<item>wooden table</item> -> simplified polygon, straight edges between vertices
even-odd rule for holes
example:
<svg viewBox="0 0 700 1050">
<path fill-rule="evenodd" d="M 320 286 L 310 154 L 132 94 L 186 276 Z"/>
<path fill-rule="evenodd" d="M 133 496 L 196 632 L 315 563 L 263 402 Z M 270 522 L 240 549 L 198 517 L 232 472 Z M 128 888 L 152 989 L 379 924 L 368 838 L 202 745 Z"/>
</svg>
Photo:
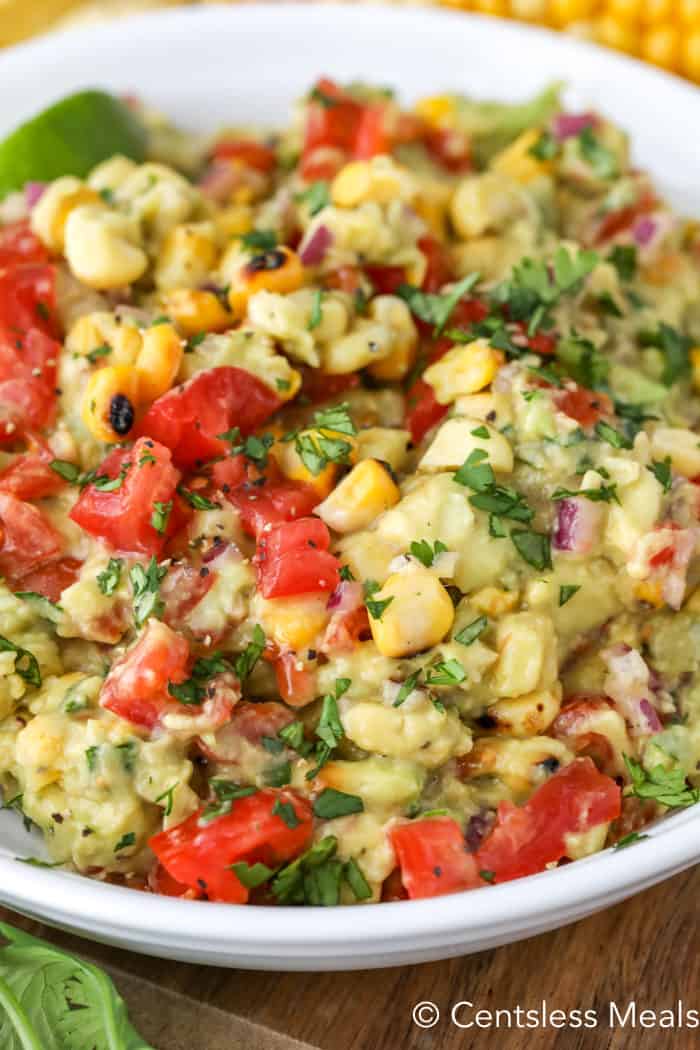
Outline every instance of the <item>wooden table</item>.
<svg viewBox="0 0 700 1050">
<path fill-rule="evenodd" d="M 700 1047 L 700 1029 L 608 1027 L 608 1002 L 614 1000 L 622 1014 L 632 999 L 640 1009 L 674 1009 L 679 998 L 689 1008 L 700 1010 L 700 867 L 582 922 L 514 945 L 455 960 L 407 968 L 339 974 L 288 974 L 230 971 L 150 959 L 64 935 L 0 910 L 2 917 L 108 968 L 125 998 L 137 1029 L 159 1050 L 527 1050 L 689 1050 Z M 592 1030 L 503 1028 L 461 1030 L 450 1023 L 450 1006 L 466 999 L 484 1009 L 540 1009 L 543 998 L 551 1010 L 596 1009 L 600 1025 Z M 419 1030 L 410 1019 L 413 1005 L 422 1000 L 434 1001 L 443 1018 L 431 1030 Z M 464 1007 L 457 1020 L 468 1021 L 470 1012 Z"/>
</svg>

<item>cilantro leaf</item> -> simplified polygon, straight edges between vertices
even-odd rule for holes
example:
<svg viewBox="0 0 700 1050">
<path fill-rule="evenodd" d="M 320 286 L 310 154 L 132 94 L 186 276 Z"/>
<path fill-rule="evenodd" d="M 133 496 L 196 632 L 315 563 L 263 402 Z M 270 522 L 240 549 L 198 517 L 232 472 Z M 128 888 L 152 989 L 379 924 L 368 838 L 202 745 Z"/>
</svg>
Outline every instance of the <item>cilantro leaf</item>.
<svg viewBox="0 0 700 1050">
<path fill-rule="evenodd" d="M 164 604 L 159 594 L 161 582 L 167 573 L 167 567 L 159 567 L 156 558 L 152 556 L 146 568 L 140 562 L 132 567 L 129 574 L 133 591 L 133 608 L 135 625 L 140 628 L 150 616 L 158 616 L 163 612 Z"/>
<path fill-rule="evenodd" d="M 0 634 L 0 652 L 14 652 L 16 656 L 14 671 L 29 684 L 38 687 L 42 685 L 42 677 L 38 661 L 34 654 Z"/>
<path fill-rule="evenodd" d="M 319 819 L 328 820 L 364 811 L 364 804 L 360 797 L 330 788 L 324 788 L 313 802 L 313 812 Z"/>
<path fill-rule="evenodd" d="M 241 238 L 241 243 L 244 248 L 255 253 L 260 253 L 274 250 L 277 246 L 277 235 L 275 231 L 270 229 L 257 229 L 244 234 Z"/>
<path fill-rule="evenodd" d="M 647 468 L 661 485 L 665 493 L 669 492 L 672 486 L 673 477 L 670 456 L 668 456 L 662 461 L 653 461 Z"/>
<path fill-rule="evenodd" d="M 679 767 L 668 770 L 660 764 L 648 771 L 635 759 L 625 754 L 624 761 L 631 780 L 633 794 L 642 799 L 650 799 L 670 808 L 680 808 L 697 804 L 700 800 L 700 789 L 688 787 L 686 773 Z"/>
<path fill-rule="evenodd" d="M 323 289 L 315 289 L 313 299 L 311 313 L 307 327 L 310 332 L 319 326 L 322 320 L 322 302 L 324 294 Z"/>
<path fill-rule="evenodd" d="M 124 563 L 122 559 L 116 558 L 110 558 L 106 568 L 96 576 L 98 587 L 102 594 L 109 597 L 113 595 L 119 586 Z"/>
<path fill-rule="evenodd" d="M 474 620 L 463 628 L 454 636 L 454 640 L 459 643 L 466 646 L 473 644 L 480 636 L 488 626 L 488 621 L 487 617 L 482 615 Z"/>
<path fill-rule="evenodd" d="M 417 541 L 412 541 L 409 548 L 410 554 L 423 564 L 427 568 L 431 567 L 438 555 L 447 551 L 447 546 L 441 541 L 437 539 L 432 547 L 429 541 L 424 539 Z"/>
<path fill-rule="evenodd" d="M 601 142 L 590 126 L 584 129 L 577 138 L 581 155 L 598 178 L 605 180 L 615 178 L 619 173 L 619 165 L 615 154 Z"/>
<path fill-rule="evenodd" d="M 559 599 L 558 603 L 560 607 L 564 606 L 581 588 L 581 585 L 567 585 L 565 584 L 560 586 L 559 591 Z"/>
<path fill-rule="evenodd" d="M 239 653 L 234 662 L 235 671 L 241 683 L 247 679 L 263 654 L 266 644 L 266 637 L 262 627 L 258 624 L 254 625 L 252 635 L 252 639 L 243 652 Z"/>
<path fill-rule="evenodd" d="M 305 190 L 295 195 L 295 201 L 299 203 L 305 203 L 308 209 L 310 216 L 314 216 L 330 204 L 330 197 L 328 183 L 322 179 L 314 182 Z"/>
<path fill-rule="evenodd" d="M 416 688 L 421 676 L 421 669 L 418 669 L 409 675 L 402 684 L 392 706 L 397 707 L 401 705 Z"/>
<path fill-rule="evenodd" d="M 378 620 L 382 617 L 383 613 L 393 600 L 393 595 L 383 600 L 374 600 L 371 596 L 381 589 L 379 583 L 373 580 L 365 580 L 363 586 L 365 601 L 365 605 L 371 617 Z"/>
<path fill-rule="evenodd" d="M 425 681 L 428 686 L 438 686 L 442 685 L 447 686 L 457 685 L 465 680 L 467 676 L 462 664 L 457 660 L 453 658 L 446 661 L 440 661 L 434 664 L 426 670 Z"/>
<path fill-rule="evenodd" d="M 552 568 L 550 540 L 549 536 L 532 530 L 513 530 L 510 535 L 513 543 L 521 557 L 529 564 L 540 571 Z"/>
<path fill-rule="evenodd" d="M 664 322 L 660 322 L 656 330 L 640 332 L 638 339 L 642 347 L 653 347 L 660 350 L 664 358 L 664 365 L 661 380 L 664 385 L 670 386 L 690 373 L 690 361 L 689 354 L 692 344 L 690 339 L 682 334 L 676 329 Z"/>
<path fill-rule="evenodd" d="M 455 283 L 449 291 L 440 294 L 425 292 L 409 284 L 403 284 L 398 287 L 397 293 L 409 306 L 412 312 L 423 321 L 434 326 L 436 335 L 440 334 L 446 325 L 454 309 L 462 298 L 477 285 L 481 275 L 475 272 L 467 275 L 459 281 Z"/>
</svg>

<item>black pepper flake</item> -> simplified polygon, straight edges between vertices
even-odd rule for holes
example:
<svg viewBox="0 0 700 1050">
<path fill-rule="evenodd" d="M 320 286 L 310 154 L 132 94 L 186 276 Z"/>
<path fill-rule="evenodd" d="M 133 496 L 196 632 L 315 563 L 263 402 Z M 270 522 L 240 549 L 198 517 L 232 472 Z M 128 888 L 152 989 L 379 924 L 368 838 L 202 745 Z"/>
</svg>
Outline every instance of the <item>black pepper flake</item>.
<svg viewBox="0 0 700 1050">
<path fill-rule="evenodd" d="M 62 824 L 64 820 L 63 814 L 59 813 L 55 813 L 50 817 L 55 823 Z"/>
<path fill-rule="evenodd" d="M 549 773 L 552 774 L 556 773 L 560 766 L 560 761 L 551 755 L 540 763 L 544 770 Z"/>
<path fill-rule="evenodd" d="M 202 578 L 206 578 L 210 574 L 210 570 L 206 567 L 202 567 L 199 571 L 199 576 Z"/>
<path fill-rule="evenodd" d="M 433 869 L 433 874 L 438 878 L 442 877 L 443 872 L 441 867 L 436 865 Z"/>
<path fill-rule="evenodd" d="M 208 890 L 207 889 L 207 884 L 205 880 L 201 878 L 198 878 L 197 881 L 198 886 L 204 891 Z"/>
</svg>

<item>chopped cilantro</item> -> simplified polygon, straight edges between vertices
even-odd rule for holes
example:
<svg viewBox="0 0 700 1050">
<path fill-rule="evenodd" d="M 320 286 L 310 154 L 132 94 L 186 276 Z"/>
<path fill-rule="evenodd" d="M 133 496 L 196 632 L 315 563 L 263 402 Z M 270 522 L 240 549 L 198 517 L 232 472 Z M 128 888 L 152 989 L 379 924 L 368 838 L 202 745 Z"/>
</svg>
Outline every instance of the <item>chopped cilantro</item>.
<svg viewBox="0 0 700 1050">
<path fill-rule="evenodd" d="M 247 679 L 253 670 L 264 651 L 266 643 L 265 633 L 259 624 L 255 624 L 252 633 L 252 640 L 242 652 L 237 655 L 234 663 L 235 671 L 241 683 Z"/>
<path fill-rule="evenodd" d="M 277 236 L 274 230 L 266 229 L 257 229 L 244 234 L 241 238 L 242 246 L 247 250 L 257 253 L 272 251 L 277 247 Z"/>
<path fill-rule="evenodd" d="M 542 131 L 535 143 L 531 146 L 528 152 L 537 159 L 543 161 L 555 159 L 559 151 L 559 145 L 555 137 L 548 131 Z"/>
<path fill-rule="evenodd" d="M 700 801 L 700 789 L 688 787 L 685 771 L 679 767 L 668 770 L 660 764 L 648 771 L 635 759 L 625 754 L 624 759 L 627 770 L 631 779 L 632 793 L 641 799 L 650 799 L 671 808 L 685 807 L 696 804 Z"/>
<path fill-rule="evenodd" d="M 669 386 L 688 375 L 690 368 L 689 352 L 692 344 L 690 339 L 683 335 L 676 329 L 664 322 L 661 322 L 656 330 L 640 332 L 638 339 L 642 347 L 653 347 L 660 350 L 664 359 L 664 365 L 661 380 L 664 385 Z"/>
<path fill-rule="evenodd" d="M 426 670 L 425 680 L 427 685 L 432 686 L 449 686 L 456 685 L 464 681 L 467 676 L 462 664 L 457 660 L 453 658 L 446 661 L 440 661 L 434 664 Z"/>
<path fill-rule="evenodd" d="M 552 568 L 550 540 L 548 536 L 537 531 L 522 529 L 524 530 L 513 530 L 510 535 L 513 543 L 521 557 L 529 564 L 540 571 Z"/>
<path fill-rule="evenodd" d="M 292 803 L 283 801 L 278 797 L 275 801 L 272 810 L 272 814 L 280 817 L 288 828 L 292 830 L 299 826 L 300 822 Z"/>
<path fill-rule="evenodd" d="M 564 488 L 557 488 L 552 494 L 551 498 L 554 502 L 579 497 L 587 499 L 592 502 L 618 502 L 617 491 L 617 485 L 614 483 L 609 485 L 603 485 L 596 487 L 586 489 L 572 490 Z"/>
<path fill-rule="evenodd" d="M 320 819 L 329 820 L 364 811 L 364 804 L 360 797 L 330 788 L 324 788 L 313 802 L 313 814 Z"/>
<path fill-rule="evenodd" d="M 0 652 L 12 652 L 16 654 L 14 672 L 31 685 L 38 687 L 42 685 L 42 677 L 38 661 L 35 655 L 0 634 Z"/>
<path fill-rule="evenodd" d="M 310 332 L 319 326 L 322 320 L 322 302 L 324 293 L 322 289 L 316 289 L 313 296 L 312 307 L 309 320 L 307 327 Z"/>
<path fill-rule="evenodd" d="M 403 682 L 395 699 L 392 706 L 396 707 L 400 706 L 411 694 L 416 688 L 421 676 L 421 668 L 410 674 Z"/>
<path fill-rule="evenodd" d="M 409 284 L 403 284 L 398 287 L 397 294 L 406 301 L 413 313 L 423 321 L 434 326 L 436 335 L 440 334 L 446 325 L 453 311 L 463 296 L 473 289 L 481 275 L 475 272 L 469 274 L 454 284 L 450 290 L 441 294 L 425 292 Z"/>
<path fill-rule="evenodd" d="M 669 492 L 671 488 L 673 479 L 672 475 L 671 460 L 670 455 L 662 461 L 653 461 L 647 468 L 661 485 L 665 493 Z"/>
<path fill-rule="evenodd" d="M 79 467 L 75 464 L 69 461 L 58 459 L 53 459 L 49 464 L 50 469 L 52 470 L 69 483 L 74 484 L 78 482 L 81 473 Z"/>
<path fill-rule="evenodd" d="M 172 815 L 173 805 L 173 800 L 174 792 L 178 785 L 178 781 L 159 795 L 154 801 L 157 803 L 165 800 L 164 815 L 165 817 Z"/>
<path fill-rule="evenodd" d="M 626 848 L 635 843 L 648 839 L 648 835 L 637 833 L 639 832 L 632 832 L 623 837 L 615 844 L 614 849 L 619 850 Z"/>
<path fill-rule="evenodd" d="M 114 852 L 117 853 L 124 849 L 134 845 L 136 841 L 136 836 L 134 832 L 126 832 L 120 839 L 114 848 Z"/>
<path fill-rule="evenodd" d="M 487 617 L 482 615 L 471 622 L 463 628 L 454 636 L 454 640 L 459 643 L 466 646 L 473 644 L 480 636 L 488 626 L 488 621 Z"/>
<path fill-rule="evenodd" d="M 243 886 L 248 889 L 254 889 L 266 882 L 274 875 L 274 871 L 261 862 L 256 862 L 251 865 L 243 861 L 233 863 L 229 866 Z"/>
<path fill-rule="evenodd" d="M 348 565 L 341 565 L 339 572 L 339 576 L 342 581 L 349 582 L 354 581 L 355 578 L 352 571 Z"/>
<path fill-rule="evenodd" d="M 112 348 L 107 343 L 94 348 L 85 355 L 88 361 L 92 364 L 96 363 L 96 361 L 108 355 L 112 352 Z"/>
<path fill-rule="evenodd" d="M 418 541 L 413 541 L 410 545 L 410 554 L 423 564 L 427 568 L 431 567 L 439 554 L 446 552 L 448 548 L 440 539 L 436 540 L 432 547 L 428 540 L 423 539 Z"/>
<path fill-rule="evenodd" d="M 601 142 L 590 126 L 584 129 L 578 137 L 578 141 L 581 155 L 590 167 L 596 177 L 605 180 L 615 178 L 619 173 L 619 165 L 615 154 Z"/>
<path fill-rule="evenodd" d="M 558 603 L 560 607 L 564 606 L 581 588 L 581 585 L 572 585 L 562 584 L 559 589 L 559 599 Z"/>
<path fill-rule="evenodd" d="M 633 445 L 632 441 L 605 421 L 598 421 L 595 425 L 595 433 L 601 440 L 605 441 L 616 449 L 631 449 Z"/>
<path fill-rule="evenodd" d="M 378 620 L 382 617 L 383 613 L 393 600 L 393 595 L 383 600 L 375 600 L 371 597 L 381 589 L 378 582 L 370 579 L 364 581 L 363 587 L 366 607 L 371 617 Z"/>
<path fill-rule="evenodd" d="M 634 279 L 637 269 L 637 249 L 635 244 L 617 244 L 612 249 L 607 258 L 616 269 L 621 280 L 626 281 L 630 281 Z"/>
<path fill-rule="evenodd" d="M 87 767 L 90 772 L 94 771 L 96 767 L 99 750 L 99 746 L 93 745 L 85 749 L 85 755 Z"/>
<path fill-rule="evenodd" d="M 307 206 L 310 216 L 314 216 L 330 204 L 330 197 L 328 183 L 322 179 L 314 182 L 305 190 L 295 196 L 295 201 L 299 203 L 303 203 Z"/>
<path fill-rule="evenodd" d="M 211 510 L 220 508 L 221 505 L 213 501 L 202 495 L 198 491 L 189 490 L 182 485 L 178 485 L 177 491 L 186 502 L 192 507 L 197 510 Z"/>
<path fill-rule="evenodd" d="M 171 500 L 166 502 L 162 501 L 154 501 L 151 519 L 151 524 L 156 531 L 161 534 L 165 532 L 173 505 L 173 501 Z"/>
<path fill-rule="evenodd" d="M 164 606 L 159 594 L 160 584 L 167 572 L 167 567 L 159 567 L 156 559 L 153 555 L 145 569 L 142 564 L 138 563 L 132 567 L 129 574 L 133 591 L 133 600 L 134 620 L 137 627 L 142 626 L 150 616 L 159 616 Z"/>
</svg>

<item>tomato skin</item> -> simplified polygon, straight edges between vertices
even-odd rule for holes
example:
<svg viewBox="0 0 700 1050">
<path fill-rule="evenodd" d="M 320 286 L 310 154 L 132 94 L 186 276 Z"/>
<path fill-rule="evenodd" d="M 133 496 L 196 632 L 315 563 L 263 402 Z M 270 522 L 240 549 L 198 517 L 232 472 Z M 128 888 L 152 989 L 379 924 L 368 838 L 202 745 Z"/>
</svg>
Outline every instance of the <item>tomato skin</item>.
<svg viewBox="0 0 700 1050">
<path fill-rule="evenodd" d="M 278 688 L 281 698 L 292 707 L 296 708 L 305 706 L 313 701 L 316 696 L 316 677 L 313 671 L 307 667 L 295 652 L 288 651 L 281 654 L 274 659 L 275 674 Z"/>
<path fill-rule="evenodd" d="M 302 177 L 307 180 L 331 178 L 347 158 L 366 160 L 378 154 L 390 152 L 392 145 L 386 122 L 386 106 L 380 103 L 361 103 L 330 79 L 324 77 L 317 82 L 307 104 L 303 151 L 300 165 Z"/>
<path fill-rule="evenodd" d="M 386 107 L 381 104 L 370 104 L 362 108 L 353 143 L 353 158 L 360 160 L 367 160 L 377 155 L 389 153 L 391 149 L 391 144 L 386 125 Z"/>
<path fill-rule="evenodd" d="M 187 665 L 189 657 L 189 646 L 186 640 L 160 621 L 150 618 L 135 646 L 126 653 L 110 670 L 100 693 L 100 705 L 122 718 L 135 724 L 150 729 L 156 725 L 164 709 L 171 701 L 168 692 L 168 682 L 181 683 L 187 678 Z"/>
<path fill-rule="evenodd" d="M 551 727 L 550 732 L 558 739 L 562 740 L 577 755 L 591 758 L 602 772 L 613 775 L 617 772 L 621 764 L 609 736 L 597 730 L 615 704 L 604 695 L 590 694 L 580 694 L 566 699 Z"/>
<path fill-rule="evenodd" d="M 454 819 L 447 817 L 434 817 L 397 825 L 390 830 L 390 838 L 400 866 L 402 884 L 409 898 L 413 899 L 438 896 L 480 886 L 476 857 L 469 853 L 460 825 Z"/>
<path fill-rule="evenodd" d="M 335 589 L 339 582 L 339 561 L 329 552 L 330 536 L 327 526 L 318 518 L 306 517 L 274 526 L 260 537 L 254 561 L 258 569 L 258 584 L 265 598 L 282 597 Z"/>
<path fill-rule="evenodd" d="M 497 824 L 477 853 L 478 869 L 494 871 L 496 882 L 502 882 L 543 871 L 548 864 L 556 863 L 566 855 L 566 837 L 618 819 L 621 809 L 621 790 L 614 780 L 598 771 L 589 757 L 576 759 L 551 777 L 535 791 L 527 803 L 519 807 L 507 802 L 499 804 Z"/>
<path fill-rule="evenodd" d="M 569 417 L 574 419 L 587 429 L 594 426 L 602 417 L 613 414 L 614 410 L 613 402 L 607 394 L 593 391 L 581 386 L 576 385 L 572 388 L 566 388 L 553 391 L 553 399 L 557 408 Z"/>
<path fill-rule="evenodd" d="M 277 483 L 266 482 L 263 486 L 245 485 L 230 494 L 228 498 L 238 509 L 243 529 L 249 535 L 255 538 L 261 535 L 268 524 L 276 525 L 307 517 L 319 503 L 318 493 L 312 485 L 303 482 L 291 481 L 282 481 Z"/>
<path fill-rule="evenodd" d="M 175 630 L 185 630 L 188 626 L 188 618 L 191 612 L 206 595 L 217 578 L 217 573 L 203 566 L 199 568 L 187 562 L 181 562 L 171 568 L 161 585 L 160 596 L 164 603 L 163 620 Z"/>
<path fill-rule="evenodd" d="M 148 875 L 147 888 L 151 893 L 177 898 L 187 897 L 191 899 L 201 899 L 203 895 L 201 891 L 195 892 L 189 887 L 176 881 L 161 864 L 157 863 Z"/>
<path fill-rule="evenodd" d="M 418 378 L 409 389 L 406 396 L 408 408 L 405 420 L 406 425 L 410 432 L 413 444 L 417 445 L 432 428 L 445 417 L 449 409 L 449 405 L 442 405 L 437 401 L 433 388 L 422 379 Z"/>
<path fill-rule="evenodd" d="M 36 440 L 30 440 L 30 447 L 27 452 L 18 455 L 15 460 L 0 473 L 0 491 L 7 492 L 23 500 L 36 500 L 55 494 L 65 487 L 66 481 L 48 466 L 54 457 L 50 449 Z"/>
<path fill-rule="evenodd" d="M 233 903 L 247 903 L 250 891 L 244 887 L 230 867 L 234 863 L 262 863 L 272 868 L 291 860 L 306 849 L 311 842 L 313 827 L 311 804 L 291 790 L 269 788 L 233 801 L 230 812 L 200 825 L 201 809 L 180 824 L 157 834 L 149 840 L 149 845 L 168 874 L 179 883 L 204 894 L 211 900 Z M 271 811 L 277 802 L 292 805 L 298 822 L 296 828 L 289 828 L 280 815 Z"/>
<path fill-rule="evenodd" d="M 0 229 L 0 269 L 8 269 L 19 265 L 33 263 L 47 263 L 49 259 L 49 253 L 42 243 L 31 230 L 27 221 L 23 220 L 5 226 Z"/>
<path fill-rule="evenodd" d="M 238 367 L 222 366 L 199 372 L 190 380 L 170 390 L 152 404 L 140 424 L 139 433 L 150 437 L 169 448 L 176 466 L 187 468 L 200 466 L 209 460 L 226 453 L 228 446 L 217 436 L 235 427 L 245 436 L 267 420 L 283 403 L 270 388 L 255 375 Z"/>
<path fill-rule="evenodd" d="M 77 580 L 82 566 L 81 562 L 72 558 L 63 558 L 34 570 L 21 578 L 21 589 L 41 594 L 53 602 L 59 602 L 63 591 L 74 584 Z"/>
<path fill-rule="evenodd" d="M 336 398 L 359 385 L 361 379 L 357 373 L 350 373 L 343 375 L 333 375 L 327 374 L 318 369 L 306 368 L 301 368 L 302 374 L 301 394 L 308 399 L 311 404 L 316 404 Z"/>
<path fill-rule="evenodd" d="M 63 538 L 37 507 L 6 492 L 0 492 L 0 574 L 15 583 L 41 567 L 59 558 L 63 545 Z"/>
<path fill-rule="evenodd" d="M 473 169 L 469 137 L 462 132 L 452 129 L 431 128 L 425 134 L 424 143 L 429 154 L 437 163 L 447 171 L 455 174 L 464 173 Z"/>
<path fill-rule="evenodd" d="M 98 474 L 116 479 L 124 468 L 126 473 L 121 486 L 113 491 L 101 491 L 92 484 L 86 485 L 70 513 L 71 519 L 91 534 L 104 540 L 117 550 L 158 556 L 162 551 L 167 535 L 177 527 L 177 518 L 171 513 L 165 533 L 161 534 L 154 527 L 151 521 L 155 502 L 166 503 L 173 499 L 181 474 L 171 465 L 169 449 L 141 437 L 131 449 L 118 448 L 112 451 L 98 468 Z"/>
<path fill-rule="evenodd" d="M 377 266 L 365 266 L 364 271 L 371 283 L 373 287 L 375 294 L 395 294 L 400 285 L 406 283 L 406 272 L 404 267 L 396 266 Z"/>
<path fill-rule="evenodd" d="M 418 240 L 418 248 L 426 257 L 427 264 L 426 273 L 422 283 L 422 290 L 432 293 L 438 292 L 445 284 L 454 279 L 454 275 L 444 246 L 432 234 L 427 234 Z"/>
<path fill-rule="evenodd" d="M 233 160 L 240 161 L 243 165 L 254 168 L 264 174 L 271 172 L 276 167 L 276 156 L 274 150 L 261 143 L 251 140 L 225 140 L 216 144 L 212 152 L 212 157 L 216 160 Z"/>
</svg>

